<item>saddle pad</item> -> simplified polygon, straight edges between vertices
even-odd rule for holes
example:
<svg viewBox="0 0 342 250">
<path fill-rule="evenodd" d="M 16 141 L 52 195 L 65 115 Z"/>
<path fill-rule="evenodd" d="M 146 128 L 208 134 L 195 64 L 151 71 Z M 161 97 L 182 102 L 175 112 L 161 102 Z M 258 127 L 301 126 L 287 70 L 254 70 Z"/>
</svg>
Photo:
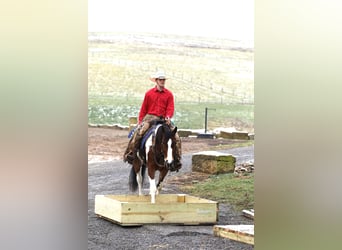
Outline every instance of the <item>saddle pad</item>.
<svg viewBox="0 0 342 250">
<path fill-rule="evenodd" d="M 129 132 L 128 136 L 129 140 L 133 135 L 135 131 L 137 128 L 137 126 L 135 127 Z"/>
</svg>

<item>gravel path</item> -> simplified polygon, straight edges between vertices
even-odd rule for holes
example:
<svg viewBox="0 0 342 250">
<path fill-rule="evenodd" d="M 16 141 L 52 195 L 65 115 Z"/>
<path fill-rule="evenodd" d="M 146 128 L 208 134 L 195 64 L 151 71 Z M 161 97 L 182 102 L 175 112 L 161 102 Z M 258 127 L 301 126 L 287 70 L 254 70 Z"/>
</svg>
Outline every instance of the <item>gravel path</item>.
<svg viewBox="0 0 342 250">
<path fill-rule="evenodd" d="M 128 178 L 130 169 L 130 165 L 124 163 L 120 160 L 97 163 L 90 163 L 88 167 L 88 248 L 93 250 L 118 249 L 197 249 L 238 249 L 253 249 L 253 246 L 224 238 L 213 236 L 213 225 L 189 226 L 159 224 L 147 225 L 137 227 L 122 227 L 98 217 L 94 213 L 94 199 L 96 194 L 131 194 L 128 188 Z M 241 213 L 234 212 L 228 204 L 219 204 L 219 220 L 217 224 L 221 225 L 234 224 L 253 224 L 253 221 L 242 216 Z M 167 182 L 167 177 L 180 175 L 191 172 L 191 158 L 192 154 L 185 154 L 183 157 L 183 168 L 177 173 L 169 173 L 165 180 L 166 182 L 163 187 L 162 193 L 181 193 L 176 185 Z M 254 160 L 254 146 L 237 148 L 221 151 L 232 154 L 237 158 L 237 164 Z M 148 181 L 146 181 L 143 192 L 148 193 Z"/>
</svg>

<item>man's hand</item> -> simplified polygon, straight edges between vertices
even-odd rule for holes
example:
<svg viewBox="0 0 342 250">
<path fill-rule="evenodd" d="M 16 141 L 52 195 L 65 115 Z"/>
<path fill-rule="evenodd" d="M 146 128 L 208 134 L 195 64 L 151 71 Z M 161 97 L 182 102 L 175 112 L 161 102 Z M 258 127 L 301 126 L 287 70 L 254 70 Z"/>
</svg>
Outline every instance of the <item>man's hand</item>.
<svg viewBox="0 0 342 250">
<path fill-rule="evenodd" d="M 166 117 L 165 120 L 166 124 L 169 125 L 171 124 L 171 120 L 170 117 Z"/>
</svg>

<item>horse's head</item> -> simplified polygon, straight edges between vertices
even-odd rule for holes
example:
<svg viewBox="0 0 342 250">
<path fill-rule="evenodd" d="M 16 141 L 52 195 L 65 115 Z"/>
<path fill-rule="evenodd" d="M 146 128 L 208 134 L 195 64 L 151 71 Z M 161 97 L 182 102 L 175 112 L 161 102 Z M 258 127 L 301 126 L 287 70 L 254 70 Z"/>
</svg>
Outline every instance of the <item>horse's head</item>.
<svg viewBox="0 0 342 250">
<path fill-rule="evenodd" d="M 174 168 L 174 160 L 173 153 L 175 145 L 175 135 L 177 131 L 177 127 L 174 128 L 176 129 L 171 130 L 169 126 L 167 124 L 163 124 L 161 127 L 160 134 L 159 133 L 160 139 L 160 152 L 163 157 L 165 167 L 170 170 L 170 169 Z"/>
</svg>

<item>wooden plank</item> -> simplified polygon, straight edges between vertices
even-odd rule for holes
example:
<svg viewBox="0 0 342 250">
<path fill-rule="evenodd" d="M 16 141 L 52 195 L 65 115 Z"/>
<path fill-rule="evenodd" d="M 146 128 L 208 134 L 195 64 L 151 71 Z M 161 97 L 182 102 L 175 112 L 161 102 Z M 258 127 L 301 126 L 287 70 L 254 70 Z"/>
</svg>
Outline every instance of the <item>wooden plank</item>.
<svg viewBox="0 0 342 250">
<path fill-rule="evenodd" d="M 210 223 L 216 223 L 216 207 L 208 205 L 216 205 L 214 204 L 208 204 L 200 203 L 196 204 L 182 203 L 178 203 L 150 204 L 152 203 L 145 204 L 141 204 L 127 203 L 123 204 L 122 217 L 122 223 L 175 223 L 180 224 L 189 223 L 193 224 Z"/>
<path fill-rule="evenodd" d="M 185 202 L 188 203 L 206 203 L 204 204 L 213 203 L 217 203 L 217 202 L 202 198 L 194 196 L 188 195 L 183 196 L 185 197 Z"/>
<path fill-rule="evenodd" d="M 254 209 L 249 209 L 251 210 L 242 210 L 243 215 L 248 218 L 253 219 L 254 219 Z"/>
<path fill-rule="evenodd" d="M 156 197 L 156 204 L 151 204 L 149 195 L 142 196 L 134 195 L 96 195 L 95 200 L 95 214 L 102 217 L 115 222 L 121 225 L 135 225 L 155 223 L 169 223 L 194 225 L 201 224 L 215 224 L 218 220 L 218 203 L 213 201 L 208 200 L 197 197 L 180 194 L 161 194 Z"/>
<path fill-rule="evenodd" d="M 178 195 L 177 200 L 177 202 L 185 203 L 185 195 Z"/>
<path fill-rule="evenodd" d="M 226 238 L 237 241 L 242 242 L 249 244 L 254 245 L 254 225 L 215 225 L 213 228 L 214 235 L 217 236 Z"/>
<path fill-rule="evenodd" d="M 121 203 L 114 199 L 109 199 L 104 195 L 96 195 L 95 198 L 95 214 L 100 215 L 106 218 L 110 218 L 112 220 L 119 222 L 121 222 L 121 214 L 122 208 Z"/>
</svg>

